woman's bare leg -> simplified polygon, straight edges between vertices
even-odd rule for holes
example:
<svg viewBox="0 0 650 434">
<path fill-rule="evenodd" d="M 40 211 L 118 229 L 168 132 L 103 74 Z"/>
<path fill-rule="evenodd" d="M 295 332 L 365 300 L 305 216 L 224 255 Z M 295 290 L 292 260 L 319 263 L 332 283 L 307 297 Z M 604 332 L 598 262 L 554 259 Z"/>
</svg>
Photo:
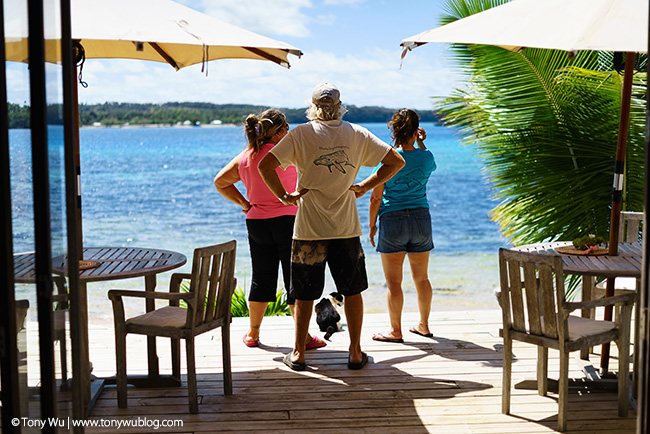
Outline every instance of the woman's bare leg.
<svg viewBox="0 0 650 434">
<path fill-rule="evenodd" d="M 413 280 L 417 291 L 418 305 L 420 316 L 420 321 L 416 329 L 423 334 L 431 333 L 428 324 L 432 301 L 432 288 L 428 276 L 428 267 L 430 252 L 424 252 L 422 253 L 409 253 L 408 256 Z"/>
<path fill-rule="evenodd" d="M 389 338 L 394 338 L 398 339 L 403 338 L 401 327 L 401 316 L 404 302 L 404 298 L 402 289 L 403 265 L 406 253 L 397 253 L 385 254 L 381 254 L 382 265 L 387 286 L 387 301 L 390 320 L 390 330 L 385 336 Z"/>
<path fill-rule="evenodd" d="M 259 340 L 260 328 L 261 324 L 269 302 L 263 302 L 249 301 L 249 329 L 246 336 L 246 340 L 250 342 Z"/>
</svg>

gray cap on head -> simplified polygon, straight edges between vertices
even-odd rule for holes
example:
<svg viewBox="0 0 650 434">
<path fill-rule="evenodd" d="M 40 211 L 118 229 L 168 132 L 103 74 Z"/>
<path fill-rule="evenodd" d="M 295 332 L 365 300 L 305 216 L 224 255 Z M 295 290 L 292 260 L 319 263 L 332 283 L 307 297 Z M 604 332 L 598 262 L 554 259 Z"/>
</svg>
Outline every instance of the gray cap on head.
<svg viewBox="0 0 650 434">
<path fill-rule="evenodd" d="M 332 84 L 328 83 L 323 83 L 316 85 L 312 92 L 312 103 L 319 105 L 325 105 L 323 104 L 332 105 L 340 103 L 340 93 L 336 86 Z"/>
</svg>

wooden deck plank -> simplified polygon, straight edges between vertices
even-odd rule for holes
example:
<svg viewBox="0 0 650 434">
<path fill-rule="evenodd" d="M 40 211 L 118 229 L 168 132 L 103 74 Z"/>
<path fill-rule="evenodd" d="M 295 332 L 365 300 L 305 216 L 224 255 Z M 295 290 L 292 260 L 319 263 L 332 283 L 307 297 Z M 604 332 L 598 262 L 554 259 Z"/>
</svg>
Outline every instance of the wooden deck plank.
<svg viewBox="0 0 650 434">
<path fill-rule="evenodd" d="M 246 348 L 240 340 L 249 325 L 246 318 L 234 318 L 231 330 L 234 395 L 224 397 L 221 371 L 220 332 L 207 334 L 196 340 L 199 402 L 199 414 L 189 414 L 185 378 L 181 387 L 158 389 L 129 388 L 128 409 L 117 409 L 116 390 L 110 386 L 104 390 L 91 414 L 91 420 L 111 420 L 135 423 L 140 418 L 150 422 L 176 420 L 182 421 L 182 427 L 156 429 L 162 433 L 306 433 L 420 433 L 439 432 L 501 434 L 506 433 L 554 433 L 557 421 L 557 394 L 538 396 L 536 390 L 512 389 L 512 415 L 501 415 L 501 356 L 502 340 L 498 335 L 501 320 L 500 311 L 433 312 L 431 323 L 434 339 L 429 339 L 406 333 L 404 345 L 371 341 L 372 334 L 385 329 L 388 323 L 387 314 L 366 314 L 361 345 L 373 360 L 361 371 L 346 370 L 348 340 L 347 331 L 335 334 L 326 347 L 308 352 L 306 372 L 294 372 L 282 364 L 282 356 L 292 348 L 293 324 L 289 317 L 264 318 L 260 348 Z M 626 419 L 617 416 L 617 396 L 615 391 L 573 391 L 569 393 L 569 432 L 586 433 L 631 434 L 635 432 L 636 416 L 632 411 Z M 112 376 L 116 370 L 112 327 L 108 323 L 90 329 L 91 355 L 96 376 Z M 524 378 L 535 378 L 536 348 L 517 342 L 514 347 L 513 384 Z M 129 374 L 146 373 L 146 356 L 141 350 L 145 339 L 128 336 L 127 365 Z M 165 339 L 158 339 L 161 374 L 170 370 L 169 345 Z M 559 365 L 556 352 L 550 351 L 549 377 L 555 376 Z M 404 312 L 404 329 L 417 322 L 417 312 Z M 152 427 L 122 427 L 120 433 L 152 432 Z M 572 359 L 570 368 L 572 377 L 581 378 L 580 364 Z M 107 428 L 86 428 L 87 433 L 105 433 Z M 616 351 L 613 345 L 611 365 L 616 366 Z M 314 322 L 311 332 L 319 335 Z M 591 360 L 597 365 L 598 355 Z"/>
</svg>

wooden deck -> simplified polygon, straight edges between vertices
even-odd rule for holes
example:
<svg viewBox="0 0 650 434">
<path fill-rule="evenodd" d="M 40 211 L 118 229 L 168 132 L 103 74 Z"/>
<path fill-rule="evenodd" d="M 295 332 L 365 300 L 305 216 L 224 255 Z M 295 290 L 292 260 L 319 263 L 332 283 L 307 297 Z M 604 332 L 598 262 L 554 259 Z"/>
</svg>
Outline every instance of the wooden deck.
<svg viewBox="0 0 650 434">
<path fill-rule="evenodd" d="M 404 345 L 371 341 L 372 333 L 386 330 L 387 314 L 366 314 L 361 345 L 371 357 L 371 363 L 358 372 L 346 369 L 348 339 L 346 331 L 334 335 L 328 346 L 308 352 L 308 370 L 295 373 L 283 365 L 281 358 L 293 345 L 293 326 L 291 317 L 264 318 L 261 348 L 246 348 L 240 340 L 248 324 L 248 318 L 236 318 L 232 325 L 233 396 L 223 396 L 221 371 L 220 330 L 197 339 L 197 366 L 200 401 L 199 414 L 189 414 L 186 387 L 158 389 L 129 389 L 129 408 L 118 410 L 115 388 L 104 389 L 91 414 L 91 421 L 121 420 L 141 425 L 135 428 L 122 426 L 119 433 L 153 432 L 322 433 L 538 433 L 555 431 L 557 416 L 557 394 L 539 397 L 535 390 L 513 390 L 512 415 L 501 415 L 501 339 L 497 336 L 501 321 L 499 311 L 434 312 L 431 321 L 434 340 L 407 333 Z M 636 416 L 633 411 L 624 419 L 618 418 L 616 391 L 570 392 L 568 432 L 601 433 L 635 433 Z M 91 358 L 96 376 L 109 376 L 115 373 L 112 327 L 90 326 Z M 513 384 L 524 378 L 534 378 L 536 348 L 515 342 L 515 360 L 513 366 Z M 146 373 L 145 340 L 136 336 L 128 336 L 128 374 Z M 161 338 L 158 343 L 162 373 L 169 368 L 168 344 Z M 181 420 L 182 427 L 154 429 L 154 424 Z M 551 351 L 549 376 L 557 372 L 557 352 Z M 403 323 L 406 327 L 417 322 L 417 313 L 405 313 Z M 579 361 L 571 359 L 572 376 L 582 377 Z M 114 428 L 86 428 L 87 433 L 116 432 Z M 614 351 L 612 369 L 617 365 Z"/>
</svg>

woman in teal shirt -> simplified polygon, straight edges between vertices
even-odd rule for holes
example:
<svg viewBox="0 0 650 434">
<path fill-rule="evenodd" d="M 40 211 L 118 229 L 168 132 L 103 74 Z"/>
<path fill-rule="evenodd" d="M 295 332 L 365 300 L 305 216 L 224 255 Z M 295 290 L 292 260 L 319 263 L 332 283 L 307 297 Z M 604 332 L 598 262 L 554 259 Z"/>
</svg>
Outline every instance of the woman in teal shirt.
<svg viewBox="0 0 650 434">
<path fill-rule="evenodd" d="M 410 332 L 427 337 L 432 337 L 428 322 L 432 298 L 432 289 L 428 276 L 429 253 L 433 248 L 431 220 L 426 192 L 426 185 L 431 174 L 436 168 L 434 156 L 425 146 L 426 133 L 424 129 L 419 127 L 419 117 L 415 111 L 408 109 L 400 109 L 393 116 L 389 124 L 395 143 L 394 147 L 407 163 L 396 175 L 384 184 L 374 188 L 370 200 L 370 242 L 375 247 L 374 238 L 378 231 L 377 250 L 380 253 L 387 286 L 387 297 L 390 322 L 390 330 L 385 333 L 378 333 L 373 336 L 373 340 L 400 343 L 404 341 L 401 326 L 401 315 L 404 302 L 402 287 L 402 274 L 404 259 L 408 255 L 412 277 L 416 288 L 420 318 L 419 325 L 409 328 Z M 379 217 L 379 231 L 376 224 Z"/>
</svg>

